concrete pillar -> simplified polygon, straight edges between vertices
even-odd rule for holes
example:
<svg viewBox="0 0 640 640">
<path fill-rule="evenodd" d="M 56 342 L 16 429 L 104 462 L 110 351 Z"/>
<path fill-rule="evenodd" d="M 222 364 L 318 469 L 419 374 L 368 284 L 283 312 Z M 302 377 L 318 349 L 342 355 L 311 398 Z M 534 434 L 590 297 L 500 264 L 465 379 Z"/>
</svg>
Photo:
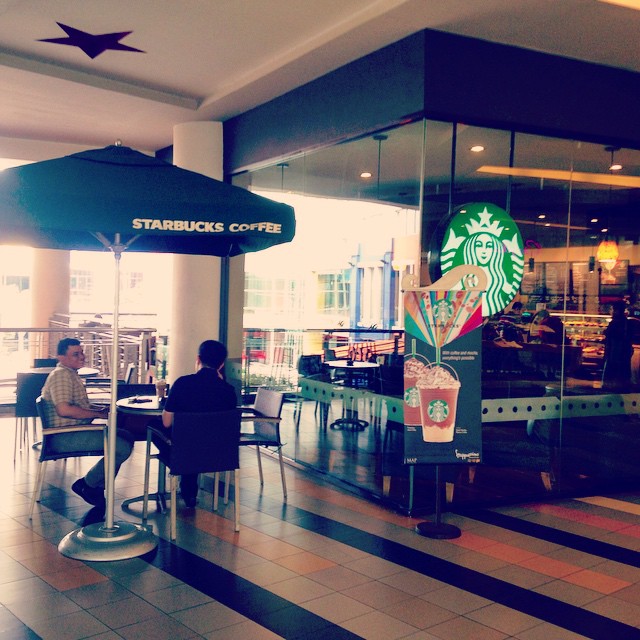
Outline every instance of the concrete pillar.
<svg viewBox="0 0 640 640">
<path fill-rule="evenodd" d="M 204 339 L 220 339 L 220 317 L 221 259 L 217 257 L 174 255 L 173 298 L 169 344 L 169 379 L 173 380 L 182 375 L 193 372 L 198 346 Z M 191 122 L 174 126 L 174 165 L 220 180 L 223 178 L 223 132 L 221 122 Z M 240 357 L 242 340 L 242 317 L 244 286 L 244 261 L 241 257 L 231 259 L 230 270 L 233 306 L 229 316 L 233 327 L 232 338 L 226 340 L 230 355 Z M 238 294 L 238 282 L 242 283 Z"/>
<path fill-rule="evenodd" d="M 69 314 L 70 286 L 70 251 L 43 249 L 34 249 L 32 275 L 30 284 L 31 292 L 31 328 L 45 328 L 49 326 L 49 320 L 54 313 Z M 56 345 L 49 345 L 49 334 L 39 334 L 30 337 L 33 357 L 42 357 L 55 356 Z"/>
</svg>

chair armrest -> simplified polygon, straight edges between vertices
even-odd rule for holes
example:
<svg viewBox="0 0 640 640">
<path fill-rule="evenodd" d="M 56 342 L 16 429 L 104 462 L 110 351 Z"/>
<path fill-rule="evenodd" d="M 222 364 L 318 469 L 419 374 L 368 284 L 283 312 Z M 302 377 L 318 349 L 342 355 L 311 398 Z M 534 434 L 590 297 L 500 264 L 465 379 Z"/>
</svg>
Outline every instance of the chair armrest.
<svg viewBox="0 0 640 640">
<path fill-rule="evenodd" d="M 62 426 L 58 427 L 49 427 L 43 428 L 42 432 L 44 436 L 66 433 L 82 432 L 103 431 L 108 426 L 107 423 L 101 424 L 89 423 L 87 424 Z"/>
<path fill-rule="evenodd" d="M 167 436 L 166 430 L 160 430 L 159 428 L 152 426 L 147 426 L 147 438 L 148 440 L 153 436 L 162 441 L 167 445 L 171 445 L 172 443 L 171 439 Z"/>
</svg>

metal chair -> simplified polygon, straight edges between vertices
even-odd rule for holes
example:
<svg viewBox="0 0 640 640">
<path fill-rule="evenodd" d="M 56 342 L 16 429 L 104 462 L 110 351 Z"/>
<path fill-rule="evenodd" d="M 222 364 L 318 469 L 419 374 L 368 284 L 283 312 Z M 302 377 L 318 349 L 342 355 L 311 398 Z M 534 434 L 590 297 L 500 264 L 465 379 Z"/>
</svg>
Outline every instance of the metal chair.
<svg viewBox="0 0 640 640">
<path fill-rule="evenodd" d="M 254 405 L 241 407 L 243 422 L 253 422 L 253 432 L 242 432 L 240 436 L 240 446 L 256 446 L 260 482 L 262 487 L 264 483 L 261 460 L 260 447 L 273 447 L 277 449 L 279 460 L 284 500 L 287 498 L 287 492 L 282 453 L 283 444 L 280 435 L 281 412 L 284 399 L 284 393 L 262 387 L 257 390 Z"/>
<path fill-rule="evenodd" d="M 16 380 L 15 428 L 14 445 L 14 463 L 15 461 L 19 441 L 21 445 L 28 444 L 29 436 L 28 432 L 29 428 L 29 418 L 32 418 L 33 430 L 33 440 L 36 441 L 36 420 L 38 413 L 36 406 L 36 399 L 40 394 L 43 386 L 47 378 L 48 373 L 18 373 Z"/>
<path fill-rule="evenodd" d="M 46 407 L 46 402 L 42 397 L 38 397 L 35 402 L 37 412 L 42 424 L 42 442 L 37 473 L 29 511 L 29 519 L 32 519 L 35 503 L 40 501 L 43 481 L 47 462 L 53 460 L 87 456 L 105 456 L 105 469 L 107 469 L 107 455 L 108 451 L 107 440 L 107 423 L 96 423 L 59 427 L 48 427 L 48 415 Z M 55 441 L 55 436 L 61 434 L 89 432 L 87 431 L 102 431 L 104 435 L 102 448 L 61 453 L 54 451 L 52 446 Z"/>
<path fill-rule="evenodd" d="M 177 478 L 183 474 L 193 474 L 211 472 L 234 471 L 234 529 L 239 532 L 239 459 L 240 413 L 236 408 L 228 411 L 198 413 L 186 412 L 176 412 L 171 430 L 150 426 L 147 430 L 147 441 L 145 465 L 143 508 L 143 524 L 147 521 L 149 492 L 150 460 L 157 459 L 166 466 L 170 474 L 170 535 L 172 540 L 176 540 L 176 500 Z M 156 445 L 159 453 L 151 454 L 151 443 Z M 213 496 L 217 499 L 217 491 Z M 217 508 L 217 500 L 213 501 Z"/>
</svg>

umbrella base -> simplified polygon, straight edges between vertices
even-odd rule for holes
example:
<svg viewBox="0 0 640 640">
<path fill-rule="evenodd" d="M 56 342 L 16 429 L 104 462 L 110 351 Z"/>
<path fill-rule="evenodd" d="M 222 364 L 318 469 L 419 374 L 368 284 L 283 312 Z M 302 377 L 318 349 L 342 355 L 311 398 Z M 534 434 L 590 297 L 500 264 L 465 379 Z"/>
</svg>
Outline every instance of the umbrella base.
<svg viewBox="0 0 640 640">
<path fill-rule="evenodd" d="M 59 543 L 58 549 L 62 555 L 79 560 L 94 561 L 113 561 L 134 558 L 153 550 L 157 545 L 157 537 L 152 533 L 152 528 L 126 522 L 114 522 L 112 528 L 107 528 L 105 523 L 95 523 L 75 530 L 66 535 Z"/>
</svg>

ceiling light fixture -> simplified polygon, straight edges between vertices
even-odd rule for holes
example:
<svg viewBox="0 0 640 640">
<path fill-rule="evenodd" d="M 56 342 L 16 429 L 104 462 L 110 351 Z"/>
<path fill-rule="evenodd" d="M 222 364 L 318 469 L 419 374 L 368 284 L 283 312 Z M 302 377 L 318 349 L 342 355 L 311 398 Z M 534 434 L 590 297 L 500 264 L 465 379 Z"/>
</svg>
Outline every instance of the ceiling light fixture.
<svg viewBox="0 0 640 640">
<path fill-rule="evenodd" d="M 383 134 L 377 134 L 372 137 L 378 142 L 378 150 L 377 173 L 377 184 L 376 197 L 379 201 L 380 197 L 380 186 L 381 164 L 381 150 L 382 142 L 388 139 L 388 136 Z"/>
<path fill-rule="evenodd" d="M 535 168 L 520 168 L 512 167 L 483 165 L 476 170 L 481 173 L 489 173 L 499 175 L 508 175 L 512 176 L 561 180 L 569 182 L 600 184 L 610 186 L 640 188 L 640 177 L 634 176 L 604 174 L 581 172 L 575 172 L 564 170 L 551 170 Z"/>
<path fill-rule="evenodd" d="M 546 214 L 539 214 L 538 217 L 538 219 L 544 219 L 546 218 Z"/>
<path fill-rule="evenodd" d="M 620 150 L 620 147 L 608 146 L 604 150 L 610 153 L 610 161 L 608 169 L 610 171 L 619 171 L 623 168 L 621 164 L 614 161 L 614 153 Z"/>
<path fill-rule="evenodd" d="M 470 151 L 474 153 L 479 153 L 485 150 L 485 147 L 481 145 L 474 145 L 470 147 Z"/>
<path fill-rule="evenodd" d="M 363 171 L 360 175 L 360 177 L 364 179 L 368 179 L 372 177 L 372 173 L 368 171 Z"/>
</svg>

